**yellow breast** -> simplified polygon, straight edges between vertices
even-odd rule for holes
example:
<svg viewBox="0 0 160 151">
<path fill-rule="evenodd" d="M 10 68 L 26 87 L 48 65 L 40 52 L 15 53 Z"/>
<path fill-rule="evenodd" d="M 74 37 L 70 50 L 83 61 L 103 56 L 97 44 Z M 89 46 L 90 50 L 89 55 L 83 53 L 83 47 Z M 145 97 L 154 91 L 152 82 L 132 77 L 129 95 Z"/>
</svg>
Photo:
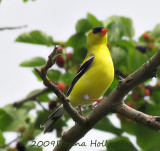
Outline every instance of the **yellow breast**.
<svg viewBox="0 0 160 151">
<path fill-rule="evenodd" d="M 109 51 L 107 47 L 104 48 L 102 48 L 91 52 L 95 55 L 95 57 L 91 65 L 87 71 L 85 73 L 77 82 L 74 86 L 71 93 L 70 92 L 69 99 L 70 99 L 73 106 L 76 106 L 83 105 L 81 106 L 93 104 L 92 103 L 94 102 L 88 100 L 87 98 L 93 99 L 97 99 L 101 97 L 109 87 L 113 80 L 114 76 L 114 69 L 112 59 L 110 55 Z M 91 54 L 88 54 L 88 58 L 90 55 Z"/>
</svg>

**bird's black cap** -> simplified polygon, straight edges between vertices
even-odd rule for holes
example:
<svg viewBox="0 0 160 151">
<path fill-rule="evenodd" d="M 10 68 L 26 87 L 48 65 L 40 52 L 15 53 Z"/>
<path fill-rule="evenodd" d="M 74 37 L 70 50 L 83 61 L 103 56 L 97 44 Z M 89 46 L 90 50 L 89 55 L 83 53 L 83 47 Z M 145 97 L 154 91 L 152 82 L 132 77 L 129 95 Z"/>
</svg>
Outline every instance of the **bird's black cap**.
<svg viewBox="0 0 160 151">
<path fill-rule="evenodd" d="M 96 27 L 92 29 L 94 34 L 101 32 L 101 30 L 105 27 Z"/>
</svg>

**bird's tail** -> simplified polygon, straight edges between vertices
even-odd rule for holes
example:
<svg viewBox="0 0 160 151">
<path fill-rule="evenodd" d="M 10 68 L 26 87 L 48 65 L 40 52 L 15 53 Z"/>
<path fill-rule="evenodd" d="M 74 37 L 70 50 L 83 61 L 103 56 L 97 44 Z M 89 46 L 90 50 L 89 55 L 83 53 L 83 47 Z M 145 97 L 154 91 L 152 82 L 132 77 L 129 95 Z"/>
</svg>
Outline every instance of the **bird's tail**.
<svg viewBox="0 0 160 151">
<path fill-rule="evenodd" d="M 63 107 L 63 105 L 62 105 L 56 109 L 45 121 L 41 123 L 40 128 L 44 128 L 44 133 L 46 133 L 49 129 L 50 131 L 50 129 L 56 121 L 62 117 L 64 115 L 65 111 Z"/>
</svg>

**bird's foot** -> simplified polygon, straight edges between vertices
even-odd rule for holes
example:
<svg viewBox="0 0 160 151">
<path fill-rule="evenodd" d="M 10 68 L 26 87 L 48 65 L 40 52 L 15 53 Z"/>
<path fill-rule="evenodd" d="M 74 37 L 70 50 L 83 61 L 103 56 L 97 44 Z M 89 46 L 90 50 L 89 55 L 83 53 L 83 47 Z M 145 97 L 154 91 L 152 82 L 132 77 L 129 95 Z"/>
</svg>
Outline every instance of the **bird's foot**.
<svg viewBox="0 0 160 151">
<path fill-rule="evenodd" d="M 81 115 L 82 116 L 83 116 L 83 112 L 81 108 L 81 106 L 78 106 L 79 111 Z"/>
<path fill-rule="evenodd" d="M 98 104 L 102 101 L 106 99 L 108 97 L 103 97 L 105 98 L 97 99 L 89 99 L 92 101 L 96 101 L 96 102 L 92 107 L 92 109 L 95 109 Z"/>
</svg>

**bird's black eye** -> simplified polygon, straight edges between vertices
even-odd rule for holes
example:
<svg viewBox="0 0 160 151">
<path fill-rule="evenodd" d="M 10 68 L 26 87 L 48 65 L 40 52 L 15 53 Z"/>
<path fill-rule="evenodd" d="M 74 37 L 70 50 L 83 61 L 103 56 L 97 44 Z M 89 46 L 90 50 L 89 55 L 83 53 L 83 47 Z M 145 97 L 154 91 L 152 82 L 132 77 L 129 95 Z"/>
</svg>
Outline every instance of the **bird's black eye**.
<svg viewBox="0 0 160 151">
<path fill-rule="evenodd" d="M 94 28 L 93 29 L 93 33 L 95 34 L 101 32 L 101 30 L 105 27 L 96 27 Z"/>
</svg>

